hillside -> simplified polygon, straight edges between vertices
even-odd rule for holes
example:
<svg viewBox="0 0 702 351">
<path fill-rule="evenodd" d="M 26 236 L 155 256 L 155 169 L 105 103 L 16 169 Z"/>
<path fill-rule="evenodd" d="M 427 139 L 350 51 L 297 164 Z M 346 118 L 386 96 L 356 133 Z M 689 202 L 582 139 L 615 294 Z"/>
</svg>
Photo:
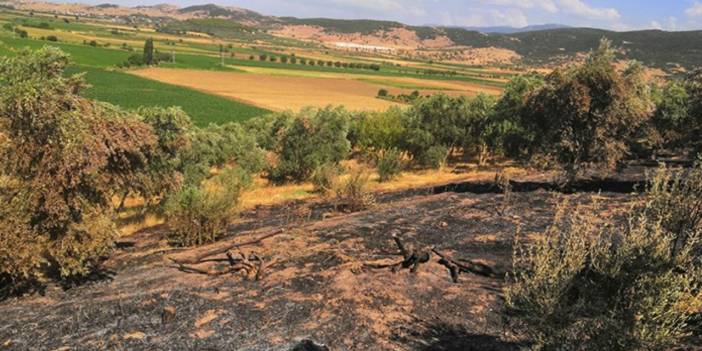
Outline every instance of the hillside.
<svg viewBox="0 0 702 351">
<path fill-rule="evenodd" d="M 670 32 L 655 30 L 620 32 L 591 28 L 563 28 L 559 25 L 534 26 L 521 29 L 500 27 L 484 28 L 470 28 L 419 26 L 412 26 L 392 21 L 281 17 L 269 16 L 245 9 L 208 4 L 177 8 L 171 5 L 140 6 L 132 8 L 118 7 L 108 4 L 93 6 L 73 4 L 57 4 L 15 0 L 7 3 L 17 9 L 46 11 L 51 13 L 116 16 L 121 20 L 130 23 L 136 19 L 148 22 L 150 18 L 166 18 L 160 29 L 166 32 L 201 32 L 226 39 L 253 40 L 275 40 L 273 36 L 286 39 L 296 39 L 339 48 L 338 42 L 351 50 L 361 50 L 379 51 L 428 60 L 436 60 L 472 64 L 481 64 L 480 60 L 470 59 L 485 56 L 481 50 L 489 49 L 504 53 L 507 58 L 484 64 L 501 64 L 514 61 L 538 66 L 568 62 L 595 47 L 601 38 L 610 38 L 627 58 L 641 61 L 647 65 L 672 71 L 682 67 L 688 70 L 698 67 L 702 61 L 702 31 Z"/>
</svg>

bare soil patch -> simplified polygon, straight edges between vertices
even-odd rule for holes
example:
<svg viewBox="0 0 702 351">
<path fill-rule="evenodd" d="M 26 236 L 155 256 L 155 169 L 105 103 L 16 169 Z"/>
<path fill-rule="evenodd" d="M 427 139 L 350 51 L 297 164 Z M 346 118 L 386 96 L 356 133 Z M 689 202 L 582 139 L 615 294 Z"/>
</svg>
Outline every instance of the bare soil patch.
<svg viewBox="0 0 702 351">
<path fill-rule="evenodd" d="M 434 194 L 436 186 L 378 194 L 378 205 L 371 210 L 352 214 L 332 213 L 332 205 L 323 201 L 296 201 L 278 205 L 259 206 L 246 211 L 230 228 L 230 235 L 217 243 L 199 249 L 173 250 L 164 242 L 164 227 L 155 227 L 126 238 L 119 251 L 107 263 L 108 275 L 91 283 L 67 290 L 51 287 L 44 295 L 4 301 L 0 307 L 5 322 L 0 327 L 0 341 L 10 350 L 43 349 L 149 349 L 290 350 L 299 340 L 310 339 L 329 346 L 331 350 L 516 350 L 526 342 L 506 330 L 500 314 L 504 277 L 461 274 L 456 284 L 447 269 L 434 255 L 416 271 L 368 268 L 367 263 L 387 263 L 397 260 L 393 234 L 398 234 L 407 245 L 418 249 L 433 247 L 452 258 L 480 262 L 503 274 L 509 269 L 513 238 L 519 227 L 524 237 L 537 236 L 551 223 L 555 207 L 562 197 L 568 197 L 573 205 L 592 201 L 593 192 L 566 195 L 540 191 L 512 194 L 507 207 L 503 194 L 445 193 Z M 196 257 L 203 252 L 257 239 L 262 233 L 284 228 L 283 233 L 241 248 L 247 254 L 254 253 L 275 263 L 259 281 L 239 274 L 216 276 L 186 273 L 173 267 L 172 261 Z M 613 213 L 625 214 L 636 195 L 603 193 L 596 195 L 600 206 Z M 203 267 L 215 269 L 227 262 L 206 262 Z"/>
</svg>

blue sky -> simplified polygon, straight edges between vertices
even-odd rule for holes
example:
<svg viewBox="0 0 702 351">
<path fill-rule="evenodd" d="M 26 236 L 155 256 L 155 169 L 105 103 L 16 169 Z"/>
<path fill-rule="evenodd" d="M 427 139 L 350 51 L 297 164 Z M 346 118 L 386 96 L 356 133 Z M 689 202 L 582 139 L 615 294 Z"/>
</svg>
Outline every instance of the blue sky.
<svg viewBox="0 0 702 351">
<path fill-rule="evenodd" d="M 306 17 L 361 18 L 394 20 L 410 24 L 431 24 L 461 26 L 488 26 L 503 25 L 520 27 L 533 24 L 558 23 L 576 26 L 586 26 L 620 30 L 631 30 L 649 28 L 669 30 L 679 30 L 702 29 L 702 0 L 499 0 L 298 0 L 292 1 L 272 0 L 171 0 L 170 3 L 182 6 L 212 2 L 222 5 L 239 6 L 270 15 Z M 131 0 L 88 0 L 92 3 L 111 2 L 129 6 L 160 3 L 168 0 L 137 1 Z"/>
</svg>

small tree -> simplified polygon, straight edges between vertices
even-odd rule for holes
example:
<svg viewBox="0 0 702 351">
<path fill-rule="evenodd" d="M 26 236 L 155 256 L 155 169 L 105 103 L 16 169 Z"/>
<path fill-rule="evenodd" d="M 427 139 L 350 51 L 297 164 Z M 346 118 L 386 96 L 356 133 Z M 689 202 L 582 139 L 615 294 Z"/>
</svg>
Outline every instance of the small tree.
<svg viewBox="0 0 702 351">
<path fill-rule="evenodd" d="M 235 213 L 242 193 L 250 185 L 250 178 L 246 172 L 238 168 L 230 169 L 223 170 L 219 175 L 199 186 L 189 185 L 170 198 L 166 205 L 166 215 L 168 225 L 171 231 L 169 237 L 172 243 L 179 246 L 194 246 L 201 245 L 215 241 L 220 235 L 224 234 L 229 223 Z"/>
<path fill-rule="evenodd" d="M 148 38 L 145 42 L 143 52 L 143 60 L 144 64 L 149 65 L 155 64 L 154 59 L 154 47 L 153 40 L 152 38 Z"/>
<path fill-rule="evenodd" d="M 15 235 L 23 231 L 28 239 L 21 244 L 23 254 L 31 253 L 42 258 L 40 270 L 36 271 L 38 261 L 27 261 L 33 267 L 18 277 L 11 271 L 0 271 L 0 279 L 20 279 L 54 272 L 65 278 L 89 274 L 110 251 L 117 235 L 112 218 L 112 196 L 137 183 L 156 151 L 157 141 L 150 127 L 135 117 L 111 106 L 85 99 L 79 93 L 84 84 L 81 76 L 65 76 L 64 71 L 69 63 L 68 57 L 58 49 L 47 47 L 34 53 L 23 51 L 16 57 L 0 59 L 0 128 L 5 139 L 0 158 L 4 176 L 8 177 L 10 186 L 1 191 L 4 217 L 2 227 L 17 226 L 17 231 L 0 233 L 0 235 Z M 8 217 L 20 210 L 23 216 Z M 0 262 L 17 258 L 0 257 Z"/>
<path fill-rule="evenodd" d="M 342 107 L 336 108 L 328 107 L 320 110 L 307 109 L 300 112 L 290 127 L 283 132 L 276 147 L 277 161 L 269 170 L 269 175 L 272 180 L 279 182 L 283 182 L 287 180 L 300 181 L 308 180 L 314 171 L 323 165 L 329 164 L 336 165 L 347 156 L 350 151 L 350 143 L 347 137 L 349 130 L 350 115 Z"/>
<path fill-rule="evenodd" d="M 402 153 L 396 149 L 392 149 L 381 152 L 377 161 L 377 168 L 380 182 L 386 182 L 392 180 L 398 176 L 402 171 L 404 166 L 402 157 L 403 157 Z"/>
<path fill-rule="evenodd" d="M 639 85 L 641 70 L 630 70 L 623 74 L 614 67 L 615 52 L 608 40 L 603 40 L 597 50 L 592 53 L 584 65 L 564 71 L 556 71 L 547 77 L 545 85 L 536 93 L 531 96 L 525 109 L 524 121 L 532 121 L 529 127 L 542 141 L 539 146 L 544 153 L 553 156 L 565 170 L 569 179 L 573 179 L 580 171 L 591 166 L 595 166 L 608 170 L 612 170 L 629 151 L 629 142 L 639 126 L 648 119 L 653 109 L 647 92 Z"/>
</svg>

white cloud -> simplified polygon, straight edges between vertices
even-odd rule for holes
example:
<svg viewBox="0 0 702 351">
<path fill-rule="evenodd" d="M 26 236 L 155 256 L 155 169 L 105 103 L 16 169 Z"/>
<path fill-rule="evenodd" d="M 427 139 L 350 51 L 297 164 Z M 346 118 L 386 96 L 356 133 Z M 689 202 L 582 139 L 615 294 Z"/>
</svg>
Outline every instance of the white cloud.
<svg viewBox="0 0 702 351">
<path fill-rule="evenodd" d="M 675 17 L 672 16 L 668 18 L 668 27 L 667 29 L 671 31 L 677 31 L 678 29 L 678 19 Z"/>
<path fill-rule="evenodd" d="M 452 16 L 446 13 L 443 17 L 444 24 L 453 25 L 472 27 L 499 26 L 524 27 L 529 25 L 526 15 L 522 11 L 517 8 L 512 8 L 504 10 L 490 9 L 477 10 L 468 15 L 458 16 Z"/>
<path fill-rule="evenodd" d="M 685 10 L 685 14 L 690 17 L 697 17 L 702 16 L 702 3 L 695 1 L 693 5 L 689 8 Z"/>
<path fill-rule="evenodd" d="M 669 31 L 676 31 L 678 28 L 678 21 L 676 17 L 671 16 L 666 19 L 663 23 L 655 20 L 651 22 L 650 26 L 654 29 L 664 30 Z"/>
<path fill-rule="evenodd" d="M 558 12 L 558 8 L 553 0 L 482 0 L 478 1 L 484 4 L 491 5 L 508 6 L 521 8 L 525 9 L 538 8 L 545 11 L 552 13 Z"/>
<path fill-rule="evenodd" d="M 566 13 L 585 18 L 595 20 L 605 20 L 612 21 L 620 19 L 621 17 L 620 13 L 615 8 L 599 8 L 593 7 L 580 0 L 560 0 L 559 2 L 561 10 Z"/>
<path fill-rule="evenodd" d="M 492 11 L 492 17 L 493 23 L 498 24 L 505 25 L 518 28 L 528 26 L 529 22 L 523 12 L 517 9 L 509 9 L 505 11 Z"/>
<path fill-rule="evenodd" d="M 402 2 L 398 0 L 331 0 L 328 2 L 335 4 L 353 8 L 376 11 L 389 12 L 398 12 L 416 16 L 422 16 L 427 14 L 424 8 L 418 4 L 412 4 L 408 2 Z"/>
</svg>

